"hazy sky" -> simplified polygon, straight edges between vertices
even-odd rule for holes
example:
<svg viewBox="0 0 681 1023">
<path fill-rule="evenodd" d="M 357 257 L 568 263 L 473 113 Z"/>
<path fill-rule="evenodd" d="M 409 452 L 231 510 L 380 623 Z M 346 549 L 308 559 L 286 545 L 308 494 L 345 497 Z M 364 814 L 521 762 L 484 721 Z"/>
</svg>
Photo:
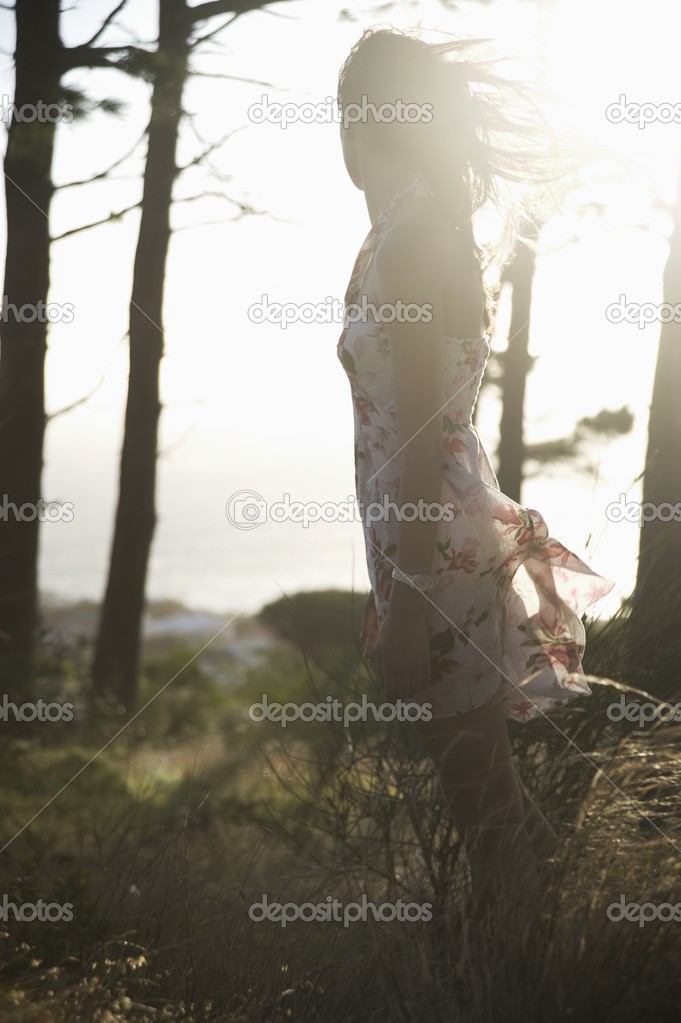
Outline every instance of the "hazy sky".
<svg viewBox="0 0 681 1023">
<path fill-rule="evenodd" d="M 251 488 L 271 503 L 288 491 L 296 500 L 341 501 L 353 492 L 352 421 L 348 382 L 335 357 L 338 324 L 280 327 L 249 322 L 247 309 L 265 293 L 275 302 L 316 302 L 343 295 L 357 249 L 370 226 L 362 197 L 344 173 L 336 123 L 280 127 L 249 123 L 247 109 L 262 96 L 319 102 L 335 94 L 338 68 L 365 26 L 382 22 L 494 39 L 497 53 L 529 57 L 544 38 L 547 71 L 575 125 L 636 161 L 650 172 L 650 181 L 587 189 L 580 200 L 601 203 L 601 211 L 569 212 L 546 229 L 535 285 L 531 347 L 538 360 L 529 380 L 526 410 L 528 441 L 564 436 L 580 417 L 627 404 L 637 416 L 633 435 L 603 443 L 589 451 L 589 472 L 557 466 L 526 482 L 522 503 L 542 510 L 552 534 L 589 559 L 597 570 L 617 580 L 614 602 L 633 585 L 638 527 L 607 521 L 604 508 L 624 491 L 636 500 L 659 327 L 608 323 L 604 310 L 624 292 L 631 301 L 660 303 L 669 219 L 655 203 L 671 199 L 680 149 L 678 125 L 609 124 L 604 110 L 622 94 L 635 103 L 681 102 L 677 54 L 681 12 L 664 0 L 638 5 L 606 0 L 557 0 L 553 19 L 530 3 L 464 4 L 456 15 L 437 2 L 396 5 L 384 14 L 356 4 L 356 20 L 338 20 L 336 4 L 300 0 L 241 18 L 193 58 L 194 70 L 266 80 L 275 89 L 206 77 L 191 79 L 184 100 L 193 119 L 183 127 L 179 163 L 187 163 L 204 145 L 240 128 L 212 159 L 223 181 L 201 168 L 183 175 L 175 187 L 178 198 L 208 190 L 249 202 L 264 213 L 232 222 L 237 207 L 217 197 L 176 206 L 167 280 L 159 514 L 149 592 L 215 608 L 255 607 L 281 592 L 330 585 L 367 587 L 360 525 L 324 524 L 312 529 L 269 523 L 246 533 L 227 524 L 224 505 L 232 492 Z M 44 498 L 74 502 L 75 520 L 42 528 L 42 587 L 69 596 L 101 596 L 112 524 L 127 372 L 125 333 L 138 214 L 54 244 L 51 299 L 74 304 L 74 321 L 51 329 L 47 374 L 48 408 L 55 412 L 104 383 L 86 403 L 49 424 Z M 96 112 L 87 121 L 60 126 L 54 174 L 59 184 L 88 177 L 122 156 L 142 134 L 148 118 L 148 86 L 107 71 L 77 71 L 68 79 L 95 99 L 111 96 L 125 101 L 122 117 Z M 51 209 L 54 236 L 122 208 L 139 198 L 143 147 L 108 182 L 60 191 Z M 132 0 L 103 41 L 154 40 L 155 0 Z M 86 0 L 64 14 L 64 38 L 70 45 L 89 37 L 115 0 Z M 498 433 L 498 404 L 490 390 L 482 400 L 479 430 L 493 457 Z M 3 48 L 11 50 L 11 14 L 0 12 Z M 11 58 L 5 58 L 0 93 L 12 96 Z"/>
</svg>

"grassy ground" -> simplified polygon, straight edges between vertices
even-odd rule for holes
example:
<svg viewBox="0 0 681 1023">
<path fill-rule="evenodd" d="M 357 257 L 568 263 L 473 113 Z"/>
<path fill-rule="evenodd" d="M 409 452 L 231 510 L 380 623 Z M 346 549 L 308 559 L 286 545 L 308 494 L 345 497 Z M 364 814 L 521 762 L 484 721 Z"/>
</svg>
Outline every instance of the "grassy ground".
<svg viewBox="0 0 681 1023">
<path fill-rule="evenodd" d="M 271 701 L 355 700 L 364 691 L 379 703 L 380 693 L 352 643 L 314 627 L 303 652 L 283 643 L 225 687 L 196 662 L 104 749 L 123 721 L 92 729 L 80 714 L 82 683 L 68 654 L 44 665 L 41 684 L 50 697 L 74 698 L 76 713 L 71 723 L 33 725 L 5 739 L 0 754 L 3 782 L 0 807 L 0 896 L 18 905 L 43 902 L 72 907 L 70 920 L 18 922 L 9 910 L 0 928 L 0 1019 L 15 1023 L 310 1021 L 516 1021 L 577 1020 L 618 1022 L 678 1019 L 681 920 L 612 920 L 607 908 L 619 902 L 656 905 L 681 903 L 681 827 L 676 806 L 681 766 L 677 723 L 645 727 L 611 721 L 606 711 L 635 675 L 620 659 L 622 622 L 591 635 L 589 671 L 609 679 L 593 685 L 593 695 L 548 720 L 511 728 L 514 748 L 524 779 L 561 835 L 561 851 L 537 907 L 526 891 L 513 892 L 511 924 L 479 933 L 470 930 L 467 869 L 431 769 L 407 724 L 295 723 L 287 727 L 251 721 L 247 708 L 267 693 Z M 327 904 L 326 900 L 429 904 L 431 918 L 405 922 L 255 922 L 248 910 L 266 894 L 270 902 Z M 151 699 L 194 651 L 167 647 L 146 662 L 141 702 Z"/>
</svg>

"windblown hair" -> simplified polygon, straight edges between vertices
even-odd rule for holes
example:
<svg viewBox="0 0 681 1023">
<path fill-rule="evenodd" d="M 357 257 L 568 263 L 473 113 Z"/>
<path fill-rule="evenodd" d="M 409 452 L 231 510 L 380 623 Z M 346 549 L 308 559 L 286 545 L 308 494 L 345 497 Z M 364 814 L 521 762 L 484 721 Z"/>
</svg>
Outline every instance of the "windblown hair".
<svg viewBox="0 0 681 1023">
<path fill-rule="evenodd" d="M 433 44 L 394 28 L 366 30 L 345 59 L 339 74 L 337 101 L 345 130 L 354 122 L 350 104 L 379 107 L 383 104 L 417 104 L 426 114 L 416 121 L 369 116 L 357 125 L 361 140 L 389 154 L 415 172 L 421 169 L 427 178 L 441 212 L 454 228 L 465 233 L 484 271 L 492 259 L 476 245 L 472 224 L 473 215 L 488 199 L 500 207 L 500 182 L 513 183 L 518 199 L 560 176 L 549 129 L 529 88 L 495 74 L 489 62 L 467 56 L 481 40 L 454 40 Z M 487 322 L 491 320 L 488 295 Z"/>
</svg>

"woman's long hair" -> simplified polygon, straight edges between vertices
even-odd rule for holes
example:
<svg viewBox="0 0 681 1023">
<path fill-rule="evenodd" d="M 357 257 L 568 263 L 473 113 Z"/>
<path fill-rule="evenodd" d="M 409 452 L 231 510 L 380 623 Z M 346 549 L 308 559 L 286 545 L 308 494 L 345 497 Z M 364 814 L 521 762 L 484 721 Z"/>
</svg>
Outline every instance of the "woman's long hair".
<svg viewBox="0 0 681 1023">
<path fill-rule="evenodd" d="M 337 101 L 344 126 L 355 122 L 357 107 L 369 108 L 369 115 L 360 121 L 361 139 L 395 158 L 408 168 L 424 172 L 443 215 L 468 240 L 484 274 L 494 260 L 476 244 L 472 223 L 473 214 L 489 199 L 500 207 L 500 182 L 514 183 L 517 215 L 528 216 L 529 208 L 525 200 L 542 185 L 546 199 L 546 186 L 564 172 L 556 160 L 556 149 L 546 122 L 529 88 L 492 72 L 490 62 L 467 56 L 481 42 L 477 40 L 454 40 L 432 44 L 395 28 L 368 28 L 351 50 L 339 73 Z M 385 119 L 370 112 L 386 103 L 395 110 L 399 102 L 417 105 L 423 115 L 418 119 Z M 486 287 L 486 326 L 491 322 L 490 293 Z"/>
</svg>

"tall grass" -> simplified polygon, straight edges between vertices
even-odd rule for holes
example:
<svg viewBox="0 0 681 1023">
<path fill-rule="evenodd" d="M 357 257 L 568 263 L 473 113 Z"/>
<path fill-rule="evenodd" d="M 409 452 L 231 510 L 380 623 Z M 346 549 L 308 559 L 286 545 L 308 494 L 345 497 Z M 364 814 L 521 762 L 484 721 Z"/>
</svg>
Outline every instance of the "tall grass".
<svg viewBox="0 0 681 1023">
<path fill-rule="evenodd" d="M 317 642 L 304 642 L 287 624 L 287 642 L 225 689 L 197 670 L 151 704 L 144 723 L 112 743 L 1 853 L 1 892 L 18 903 L 38 900 L 73 903 L 73 920 L 59 923 L 4 921 L 1 934 L 0 1017 L 3 1021 L 245 1023 L 260 1021 L 522 1021 L 568 1020 L 627 1021 L 677 1019 L 681 922 L 610 920 L 607 908 L 615 903 L 680 903 L 679 726 L 673 723 L 646 726 L 611 721 L 606 709 L 623 692 L 635 697 L 644 669 L 623 661 L 626 618 L 590 631 L 589 658 L 593 694 L 548 719 L 511 727 L 513 749 L 523 780 L 559 833 L 562 845 L 540 889 L 508 892 L 507 915 L 475 928 L 471 922 L 467 865 L 432 766 L 409 724 L 317 722 L 280 726 L 252 721 L 247 708 L 266 692 L 270 699 L 321 702 L 330 694 L 345 704 L 366 693 L 378 703 L 382 691 L 346 631 L 313 630 Z M 4 845 L 103 746 L 102 737 L 76 721 L 73 730 L 13 737 L 0 750 L 3 774 L 1 831 Z M 429 904 L 431 919 L 405 922 L 254 922 L 248 909 L 264 897 L 282 903 L 356 902 Z M 145 667 L 146 689 L 153 694 L 182 653 Z M 71 685 L 62 657 L 55 687 Z M 345 608 L 356 623 L 357 604 Z"/>
</svg>

